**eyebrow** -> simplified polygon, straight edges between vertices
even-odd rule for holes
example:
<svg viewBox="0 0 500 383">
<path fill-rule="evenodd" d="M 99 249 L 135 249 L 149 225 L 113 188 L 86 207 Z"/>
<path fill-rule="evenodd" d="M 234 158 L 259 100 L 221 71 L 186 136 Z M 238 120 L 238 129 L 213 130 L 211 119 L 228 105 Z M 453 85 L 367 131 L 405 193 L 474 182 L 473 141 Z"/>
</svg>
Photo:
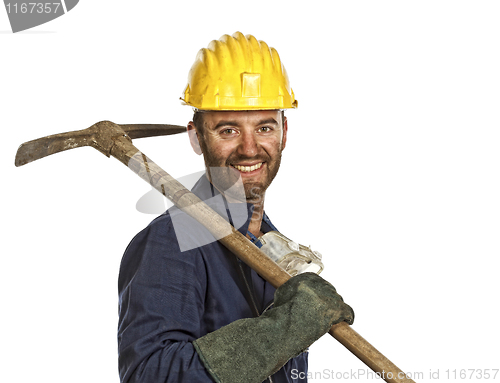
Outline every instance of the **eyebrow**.
<svg viewBox="0 0 500 383">
<path fill-rule="evenodd" d="M 239 127 L 240 125 L 237 121 L 231 120 L 221 120 L 214 128 L 214 130 L 221 127 L 226 126 L 232 126 Z M 274 124 L 278 125 L 278 122 L 273 118 L 267 118 L 269 119 L 262 120 L 257 123 L 257 125 Z"/>
</svg>

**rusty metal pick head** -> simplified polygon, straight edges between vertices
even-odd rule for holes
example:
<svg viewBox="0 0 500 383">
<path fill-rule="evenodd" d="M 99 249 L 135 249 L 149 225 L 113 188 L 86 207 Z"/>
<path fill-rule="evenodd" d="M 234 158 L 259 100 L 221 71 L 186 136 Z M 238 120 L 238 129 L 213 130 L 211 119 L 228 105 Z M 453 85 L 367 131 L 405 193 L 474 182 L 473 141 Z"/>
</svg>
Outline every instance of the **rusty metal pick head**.
<svg viewBox="0 0 500 383">
<path fill-rule="evenodd" d="M 111 148 L 113 144 L 113 139 L 119 136 L 127 136 L 132 139 L 181 133 L 186 131 L 186 127 L 176 125 L 156 124 L 129 124 L 121 125 L 115 124 L 109 121 L 102 121 L 93 125 L 87 129 L 51 135 L 24 143 L 18 149 L 15 160 L 15 166 L 21 166 L 25 164 L 53 154 L 67 150 L 85 146 L 89 146 L 93 147 L 109 157 Z"/>
</svg>

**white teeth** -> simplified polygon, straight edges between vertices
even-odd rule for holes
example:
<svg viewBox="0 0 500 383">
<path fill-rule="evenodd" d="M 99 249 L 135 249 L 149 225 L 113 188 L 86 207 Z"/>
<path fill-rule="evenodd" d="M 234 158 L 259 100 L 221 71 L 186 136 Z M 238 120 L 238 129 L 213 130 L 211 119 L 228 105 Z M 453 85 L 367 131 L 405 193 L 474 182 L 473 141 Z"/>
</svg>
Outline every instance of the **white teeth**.
<svg viewBox="0 0 500 383">
<path fill-rule="evenodd" d="M 245 166 L 233 165 L 235 168 L 242 172 L 248 172 L 253 171 L 260 168 L 261 167 L 263 163 L 259 163 L 251 166 Z"/>
</svg>

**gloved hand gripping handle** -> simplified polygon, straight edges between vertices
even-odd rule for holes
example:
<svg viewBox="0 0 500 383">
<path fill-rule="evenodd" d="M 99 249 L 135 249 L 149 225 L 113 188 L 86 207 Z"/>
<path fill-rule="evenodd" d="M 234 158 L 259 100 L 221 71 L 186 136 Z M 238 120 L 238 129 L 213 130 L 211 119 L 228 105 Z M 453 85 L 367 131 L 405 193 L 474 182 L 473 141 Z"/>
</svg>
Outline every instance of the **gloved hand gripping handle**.
<svg viewBox="0 0 500 383">
<path fill-rule="evenodd" d="M 258 317 L 238 320 L 200 338 L 193 342 L 194 346 L 205 366 L 217 383 L 260 383 L 280 369 L 289 359 L 298 355 L 329 330 L 332 324 L 345 321 L 352 325 L 355 313 L 342 299 L 333 286 L 315 273 L 304 273 L 291 278 L 276 290 L 274 307 Z"/>
</svg>

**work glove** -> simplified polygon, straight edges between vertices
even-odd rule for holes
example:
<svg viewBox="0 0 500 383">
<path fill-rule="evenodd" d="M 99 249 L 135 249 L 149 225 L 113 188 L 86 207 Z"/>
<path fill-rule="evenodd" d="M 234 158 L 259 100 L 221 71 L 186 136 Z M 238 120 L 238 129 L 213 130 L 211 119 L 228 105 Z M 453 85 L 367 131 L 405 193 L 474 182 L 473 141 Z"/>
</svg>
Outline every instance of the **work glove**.
<svg viewBox="0 0 500 383">
<path fill-rule="evenodd" d="M 333 324 L 343 321 L 353 324 L 354 313 L 351 307 L 344 303 L 342 298 L 331 284 L 314 273 L 303 273 L 291 278 L 276 290 L 274 297 L 274 307 L 257 318 L 240 319 L 192 342 L 204 365 L 217 383 L 260 383 L 280 369 L 288 360 L 298 355 L 329 330 Z"/>
</svg>

